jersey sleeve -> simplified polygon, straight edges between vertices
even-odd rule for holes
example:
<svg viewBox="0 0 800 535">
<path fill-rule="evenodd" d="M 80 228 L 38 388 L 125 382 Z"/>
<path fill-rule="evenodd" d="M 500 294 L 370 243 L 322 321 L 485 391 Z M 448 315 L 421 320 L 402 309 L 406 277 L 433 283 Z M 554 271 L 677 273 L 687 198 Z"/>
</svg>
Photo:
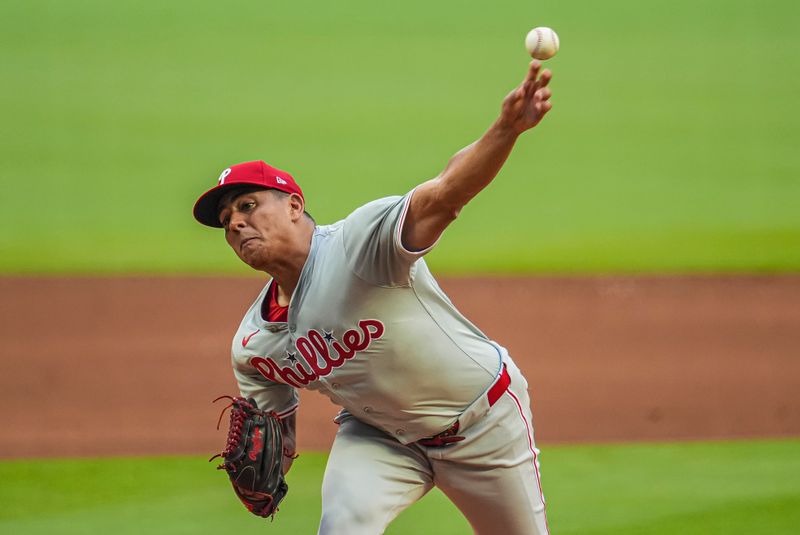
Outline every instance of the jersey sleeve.
<svg viewBox="0 0 800 535">
<path fill-rule="evenodd" d="M 351 268 L 358 277 L 371 283 L 384 286 L 408 286 L 411 281 L 413 263 L 432 249 L 433 245 L 423 250 L 413 251 L 407 249 L 402 245 L 401 236 L 413 190 L 404 196 L 386 197 L 369 203 L 357 209 L 344 220 L 343 231 L 344 250 Z"/>
<path fill-rule="evenodd" d="M 233 363 L 233 370 L 242 397 L 255 399 L 259 409 L 276 412 L 280 419 L 296 412 L 299 405 L 299 396 L 295 388 L 288 385 L 270 381 L 262 377 L 256 370 L 238 366 L 234 358 Z"/>
</svg>

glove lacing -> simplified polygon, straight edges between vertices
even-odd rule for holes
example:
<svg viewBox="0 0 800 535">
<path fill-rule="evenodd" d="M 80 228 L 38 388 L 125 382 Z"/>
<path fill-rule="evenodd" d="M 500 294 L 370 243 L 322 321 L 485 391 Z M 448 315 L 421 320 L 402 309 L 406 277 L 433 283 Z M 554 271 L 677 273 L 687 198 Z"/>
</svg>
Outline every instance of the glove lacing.
<svg viewBox="0 0 800 535">
<path fill-rule="evenodd" d="M 245 399 L 240 397 L 235 398 L 227 395 L 219 397 L 212 402 L 215 403 L 222 399 L 228 399 L 232 402 L 222 409 L 217 426 L 218 430 L 224 413 L 228 409 L 233 407 L 230 413 L 230 420 L 229 431 L 225 448 L 222 452 L 215 455 L 208 460 L 210 462 L 219 456 L 226 459 L 237 449 L 241 441 L 243 427 L 246 417 L 246 410 L 253 410 L 256 408 Z M 226 469 L 226 465 L 230 464 L 226 461 L 219 465 L 216 469 Z"/>
</svg>

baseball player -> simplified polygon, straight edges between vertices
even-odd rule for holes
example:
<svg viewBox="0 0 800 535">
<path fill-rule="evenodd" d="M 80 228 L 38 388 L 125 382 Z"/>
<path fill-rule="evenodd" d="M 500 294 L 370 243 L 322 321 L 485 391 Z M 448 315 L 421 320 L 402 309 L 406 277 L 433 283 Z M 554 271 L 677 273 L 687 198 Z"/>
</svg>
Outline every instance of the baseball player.
<svg viewBox="0 0 800 535">
<path fill-rule="evenodd" d="M 295 414 L 299 388 L 318 390 L 343 408 L 335 419 L 339 426 L 324 476 L 319 534 L 379 534 L 403 510 L 437 485 L 466 517 L 477 534 L 547 534 L 547 526 L 526 381 L 505 348 L 491 340 L 459 313 L 437 284 L 423 259 L 464 205 L 489 184 L 498 173 L 521 133 L 536 126 L 551 108 L 550 72 L 534 60 L 521 84 L 504 99 L 499 117 L 479 139 L 456 154 L 438 176 L 421 184 L 403 196 L 382 198 L 364 205 L 339 222 L 322 227 L 306 213 L 303 193 L 291 175 L 259 161 L 232 165 L 221 174 L 218 185 L 201 196 L 194 207 L 194 217 L 205 226 L 223 228 L 227 243 L 245 264 L 272 276 L 244 316 L 232 344 L 232 367 L 243 397 L 255 399 L 259 407 L 279 414 L 289 455 L 293 451 Z"/>
</svg>

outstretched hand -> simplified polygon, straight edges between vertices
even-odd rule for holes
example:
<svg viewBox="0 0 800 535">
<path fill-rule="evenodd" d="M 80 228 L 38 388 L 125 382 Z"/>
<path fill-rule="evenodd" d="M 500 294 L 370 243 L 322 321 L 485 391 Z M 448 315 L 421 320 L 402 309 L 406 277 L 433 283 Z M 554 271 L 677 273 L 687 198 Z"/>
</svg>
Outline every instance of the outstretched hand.
<svg viewBox="0 0 800 535">
<path fill-rule="evenodd" d="M 525 77 L 521 84 L 504 98 L 500 119 L 500 122 L 515 133 L 519 134 L 537 125 L 552 107 L 550 100 L 552 91 L 547 87 L 552 77 L 551 70 L 545 69 L 540 72 L 541 64 L 538 60 L 533 60 Z"/>
</svg>

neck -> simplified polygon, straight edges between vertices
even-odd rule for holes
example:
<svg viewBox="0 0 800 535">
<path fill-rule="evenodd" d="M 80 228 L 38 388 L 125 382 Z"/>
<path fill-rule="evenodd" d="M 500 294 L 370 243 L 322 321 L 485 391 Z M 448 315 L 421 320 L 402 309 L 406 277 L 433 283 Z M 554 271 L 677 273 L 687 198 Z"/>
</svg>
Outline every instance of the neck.
<svg viewBox="0 0 800 535">
<path fill-rule="evenodd" d="M 265 271 L 272 276 L 277 287 L 277 298 L 279 306 L 288 306 L 289 302 L 298 283 L 303 268 L 310 252 L 311 242 L 313 235 L 314 225 L 309 225 L 298 242 L 300 246 L 296 248 L 290 253 L 282 256 L 276 264 Z"/>
<path fill-rule="evenodd" d="M 275 299 L 278 305 L 282 307 L 286 307 L 289 305 L 292 293 L 285 293 L 284 287 L 276 280 L 274 280 L 274 284 L 276 284 L 275 293 Z"/>
</svg>

